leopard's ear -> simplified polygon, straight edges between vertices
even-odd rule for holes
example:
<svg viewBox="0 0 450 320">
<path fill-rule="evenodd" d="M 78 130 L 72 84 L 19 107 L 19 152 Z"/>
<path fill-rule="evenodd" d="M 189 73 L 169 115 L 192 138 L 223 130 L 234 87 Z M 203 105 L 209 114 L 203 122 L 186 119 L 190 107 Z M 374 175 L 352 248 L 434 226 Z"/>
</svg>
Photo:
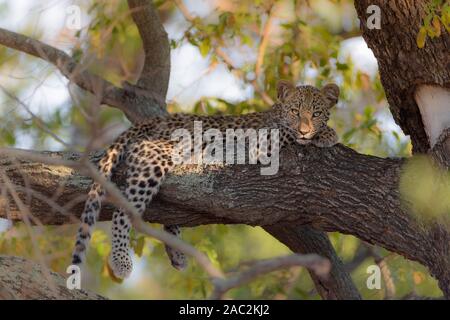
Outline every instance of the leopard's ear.
<svg viewBox="0 0 450 320">
<path fill-rule="evenodd" d="M 295 85 L 290 82 L 291 81 L 285 80 L 279 80 L 277 84 L 277 97 L 280 102 L 284 102 L 289 95 L 295 90 Z"/>
<path fill-rule="evenodd" d="M 328 107 L 330 108 L 337 104 L 340 92 L 340 90 L 339 88 L 336 84 L 332 83 L 331 83 L 324 86 L 321 91 L 325 98 L 329 101 L 329 105 Z"/>
</svg>

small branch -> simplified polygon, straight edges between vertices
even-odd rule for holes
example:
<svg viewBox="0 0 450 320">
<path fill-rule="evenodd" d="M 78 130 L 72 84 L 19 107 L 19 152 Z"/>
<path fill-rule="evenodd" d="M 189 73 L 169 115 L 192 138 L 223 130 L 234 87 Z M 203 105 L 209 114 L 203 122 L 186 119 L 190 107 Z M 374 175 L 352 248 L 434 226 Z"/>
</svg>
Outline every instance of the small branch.
<svg viewBox="0 0 450 320">
<path fill-rule="evenodd" d="M 314 254 L 304 255 L 299 255 L 295 254 L 293 255 L 266 260 L 257 261 L 248 269 L 225 279 L 213 279 L 214 289 L 210 299 L 222 299 L 224 294 L 228 291 L 251 281 L 261 275 L 269 273 L 273 271 L 296 266 L 302 266 L 307 268 L 316 274 L 317 276 L 325 278 L 328 274 L 331 266 L 329 260 Z"/>
<path fill-rule="evenodd" d="M 220 57 L 227 67 L 231 70 L 240 78 L 245 82 L 251 84 L 256 92 L 260 95 L 264 102 L 268 104 L 268 105 L 272 105 L 274 102 L 268 94 L 260 87 L 256 81 L 248 81 L 245 76 L 245 73 L 240 69 L 236 67 L 231 59 L 221 47 L 215 45 L 214 49 L 214 53 L 219 57 Z M 186 20 L 194 24 L 195 16 L 191 15 L 189 11 L 184 4 L 182 0 L 174 0 L 176 5 Z"/>
<path fill-rule="evenodd" d="M 367 246 L 360 244 L 352 260 L 346 263 L 345 266 L 346 270 L 350 273 L 356 270 L 366 259 L 370 257 L 370 253 L 367 247 Z"/>
<path fill-rule="evenodd" d="M 71 147 L 59 137 L 55 134 L 47 127 L 42 119 L 33 113 L 27 105 L 14 95 L 7 90 L 1 85 L 0 86 L 0 90 L 8 97 L 12 100 L 13 100 L 24 108 L 26 111 L 32 118 L 35 122 L 37 127 L 44 132 L 50 136 L 56 141 L 63 145 L 64 147 L 69 148 Z"/>
<path fill-rule="evenodd" d="M 269 41 L 269 35 L 271 31 L 273 17 L 272 12 L 275 3 L 271 3 L 267 11 L 267 20 L 264 25 L 261 37 L 260 43 L 258 49 L 258 53 L 256 62 L 255 67 L 255 75 L 256 81 L 258 80 L 261 74 L 261 71 L 267 46 Z"/>
</svg>

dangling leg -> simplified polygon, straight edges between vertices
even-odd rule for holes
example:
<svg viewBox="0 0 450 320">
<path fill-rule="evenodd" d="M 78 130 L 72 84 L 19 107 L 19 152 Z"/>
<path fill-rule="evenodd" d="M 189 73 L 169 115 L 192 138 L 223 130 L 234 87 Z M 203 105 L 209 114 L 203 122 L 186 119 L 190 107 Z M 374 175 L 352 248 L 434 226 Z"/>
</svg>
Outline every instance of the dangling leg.
<svg viewBox="0 0 450 320">
<path fill-rule="evenodd" d="M 83 264 L 90 238 L 96 221 L 99 215 L 101 208 L 101 204 L 104 197 L 105 193 L 100 184 L 94 182 L 89 192 L 81 218 L 81 222 L 82 222 L 77 234 L 75 247 L 72 256 L 72 264 L 77 265 L 81 265 Z M 115 143 L 110 146 L 102 158 L 99 163 L 99 171 L 103 174 L 105 178 L 109 180 L 114 169 L 122 159 L 122 157 L 126 147 L 126 142 L 129 137 L 134 134 L 133 130 L 125 132 L 117 139 Z"/>
<path fill-rule="evenodd" d="M 168 172 L 169 167 L 173 165 L 169 159 L 167 147 L 160 143 L 145 141 L 134 144 L 130 149 L 130 153 L 126 160 L 127 166 L 127 186 L 125 192 L 127 199 L 136 209 L 141 216 L 145 210 L 146 206 L 158 192 L 164 176 Z M 113 241 L 111 254 L 109 260 L 109 264 L 116 277 L 125 278 L 129 275 L 132 269 L 132 262 L 130 252 L 129 234 L 131 227 L 131 223 L 128 217 L 122 210 L 118 210 L 113 216 L 112 233 L 112 237 Z M 176 264 L 182 266 L 182 262 L 181 253 L 174 252 Z"/>
<path fill-rule="evenodd" d="M 122 208 L 114 212 L 112 222 L 112 248 L 109 260 L 109 265 L 115 276 L 122 279 L 128 277 L 132 270 L 132 258 L 130 254 L 130 240 L 131 222 L 129 217 Z M 140 216 L 145 210 L 146 205 L 156 193 L 149 185 L 147 179 L 143 178 L 141 168 L 132 164 L 129 164 L 130 166 L 127 172 L 127 184 L 125 192 L 126 199 L 136 208 L 136 210 Z"/>
<path fill-rule="evenodd" d="M 168 256 L 171 262 L 171 265 L 178 270 L 184 270 L 187 266 L 187 260 L 185 254 L 167 245 L 165 245 L 165 249 Z M 179 227 L 175 225 L 169 226 L 164 225 L 164 229 L 165 231 L 179 238 L 181 238 L 181 231 Z"/>
<path fill-rule="evenodd" d="M 72 265 L 82 265 L 85 259 L 86 253 L 87 248 L 91 237 L 94 226 L 99 214 L 101 208 L 101 204 L 104 197 L 104 192 L 99 184 L 94 183 L 91 187 L 85 205 L 84 210 L 81 216 L 81 224 L 78 230 L 77 234 L 75 247 L 72 254 Z"/>
<path fill-rule="evenodd" d="M 132 270 L 132 259 L 130 255 L 130 243 L 129 238 L 131 227 L 131 223 L 129 217 L 122 209 L 118 209 L 113 213 L 112 228 L 112 247 L 108 262 L 111 269 L 117 278 L 123 279 L 128 277 Z"/>
<path fill-rule="evenodd" d="M 178 270 L 182 270 L 186 269 L 187 265 L 187 259 L 184 253 L 181 252 L 165 244 L 165 250 L 170 260 L 171 264 L 174 268 Z M 169 171 L 173 168 L 174 164 L 172 160 L 172 145 L 166 145 L 161 147 L 162 151 L 160 156 L 161 162 L 161 170 L 163 177 Z M 181 232 L 180 227 L 176 225 L 172 225 L 168 226 L 164 225 L 164 230 L 169 233 L 181 239 Z M 186 148 L 186 146 L 183 147 Z"/>
</svg>

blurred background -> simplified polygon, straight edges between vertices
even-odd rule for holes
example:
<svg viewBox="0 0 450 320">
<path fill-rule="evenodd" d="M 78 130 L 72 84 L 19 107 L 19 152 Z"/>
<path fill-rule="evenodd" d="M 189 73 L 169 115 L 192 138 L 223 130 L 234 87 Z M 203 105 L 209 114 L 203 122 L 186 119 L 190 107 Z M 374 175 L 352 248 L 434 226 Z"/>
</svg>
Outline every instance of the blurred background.
<svg viewBox="0 0 450 320">
<path fill-rule="evenodd" d="M 331 115 L 330 125 L 336 129 L 342 143 L 362 153 L 385 157 L 402 157 L 411 155 L 411 144 L 392 119 L 379 78 L 376 60 L 360 35 L 359 24 L 352 0 L 314 0 L 246 1 L 196 0 L 170 1 L 155 1 L 171 43 L 171 75 L 167 99 L 169 112 L 218 113 L 239 114 L 268 109 L 275 96 L 275 87 L 277 79 L 290 79 L 299 84 L 322 86 L 329 82 L 336 82 L 341 89 L 340 102 Z M 0 46 L 0 146 L 40 150 L 84 150 L 94 130 L 87 118 L 96 111 L 102 135 L 98 147 L 105 146 L 130 125 L 120 111 L 105 106 L 92 111 L 93 97 L 70 83 L 55 67 L 44 61 Z M 126 0 L 80 1 L 0 0 L 0 27 L 26 35 L 63 50 L 89 69 L 117 85 L 124 81 L 135 82 L 143 62 L 143 53 L 138 32 L 130 17 Z M 88 257 L 89 273 L 83 286 L 110 298 L 141 299 L 195 299 L 207 297 L 211 289 L 205 273 L 192 260 L 186 272 L 178 272 L 171 267 L 165 254 L 163 245 L 154 239 L 133 235 L 135 254 L 135 269 L 131 277 L 121 284 L 109 279 L 105 264 L 109 250 L 109 223 L 103 222 L 95 231 Z M 400 298 L 409 294 L 441 296 L 436 283 L 424 267 L 385 250 L 368 245 L 351 236 L 330 232 L 331 241 L 348 268 L 357 287 L 365 299 L 384 299 L 386 295 Z M 208 255 L 212 261 L 226 271 L 236 270 L 250 261 L 287 254 L 289 250 L 258 227 L 213 225 L 184 230 L 183 238 Z M 36 227 L 32 230 L 38 242 L 39 253 L 32 249 L 30 234 L 24 226 L 18 224 L 13 227 L 4 219 L 0 225 L 0 254 L 16 255 L 36 259 L 40 254 L 52 270 L 64 273 L 69 261 L 77 226 Z M 301 268 L 293 268 L 266 275 L 249 284 L 228 292 L 229 298 L 278 299 L 320 299 L 307 272 Z M 390 272 L 391 282 L 387 289 L 384 279 L 381 290 L 369 290 L 366 285 L 368 266 L 374 263 L 382 258 Z M 80 11 L 81 25 L 76 28 L 66 22 L 75 9 Z"/>
</svg>

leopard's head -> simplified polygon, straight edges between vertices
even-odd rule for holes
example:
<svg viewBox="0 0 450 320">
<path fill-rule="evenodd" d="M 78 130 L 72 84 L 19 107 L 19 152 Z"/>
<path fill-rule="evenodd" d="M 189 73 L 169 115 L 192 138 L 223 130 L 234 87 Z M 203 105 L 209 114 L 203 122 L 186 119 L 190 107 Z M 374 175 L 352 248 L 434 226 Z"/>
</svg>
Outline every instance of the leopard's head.
<svg viewBox="0 0 450 320">
<path fill-rule="evenodd" d="M 278 101 L 275 105 L 280 117 L 281 125 L 291 131 L 295 136 L 298 142 L 307 142 L 313 138 L 321 129 L 325 127 L 329 118 L 331 108 L 337 103 L 339 94 L 339 87 L 335 84 L 328 84 L 321 89 L 308 85 L 301 85 L 297 87 L 288 81 L 284 80 L 280 80 L 277 85 L 277 89 Z"/>
</svg>

